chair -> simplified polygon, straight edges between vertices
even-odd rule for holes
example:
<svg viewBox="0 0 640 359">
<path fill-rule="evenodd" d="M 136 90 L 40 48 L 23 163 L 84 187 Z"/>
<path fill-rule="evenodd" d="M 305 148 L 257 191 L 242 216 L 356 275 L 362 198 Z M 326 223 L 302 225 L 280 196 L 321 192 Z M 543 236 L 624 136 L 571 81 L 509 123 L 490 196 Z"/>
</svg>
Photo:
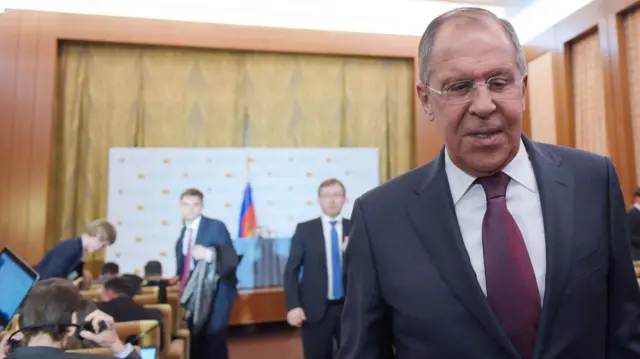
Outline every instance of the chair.
<svg viewBox="0 0 640 359">
<path fill-rule="evenodd" d="M 160 348 L 160 327 L 158 321 L 152 320 L 144 320 L 140 321 L 120 322 L 114 323 L 114 327 L 119 336 L 120 340 L 124 342 L 131 337 L 140 337 L 139 342 L 139 346 L 152 346 Z"/>
<path fill-rule="evenodd" d="M 145 305 L 145 308 L 151 308 L 160 310 L 163 314 L 164 328 L 164 340 L 165 346 L 161 358 L 166 359 L 188 359 L 189 357 L 190 338 L 173 337 L 174 330 L 172 320 L 173 316 L 172 311 L 173 313 L 172 307 L 168 304 L 152 304 L 148 305 Z"/>
</svg>

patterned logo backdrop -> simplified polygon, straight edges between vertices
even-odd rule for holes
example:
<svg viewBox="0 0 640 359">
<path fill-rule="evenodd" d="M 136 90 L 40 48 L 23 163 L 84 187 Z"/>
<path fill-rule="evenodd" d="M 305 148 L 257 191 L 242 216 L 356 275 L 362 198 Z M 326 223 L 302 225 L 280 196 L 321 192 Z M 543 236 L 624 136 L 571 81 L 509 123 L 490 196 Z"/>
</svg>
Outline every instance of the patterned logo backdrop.
<svg viewBox="0 0 640 359">
<path fill-rule="evenodd" d="M 234 240 L 238 235 L 239 218 L 244 188 L 248 180 L 251 184 L 258 225 L 269 238 L 289 239 L 294 231 L 296 223 L 319 216 L 320 212 L 317 202 L 317 187 L 325 178 L 336 177 L 346 185 L 348 201 L 343 211 L 345 218 L 350 216 L 354 199 L 379 184 L 378 150 L 359 148 L 321 149 L 281 149 L 235 148 L 231 149 L 123 148 L 112 148 L 110 152 L 108 217 L 118 228 L 118 238 L 115 244 L 108 248 L 105 259 L 119 264 L 123 273 L 139 273 L 148 260 L 159 260 L 163 265 L 164 274 L 168 276 L 175 274 L 175 246 L 182 224 L 178 205 L 180 193 L 190 187 L 199 188 L 205 195 L 204 215 L 224 221 Z M 235 247 L 246 253 L 242 263 L 249 264 L 255 262 L 244 249 L 246 240 L 238 240 Z M 251 278 L 244 278 L 239 274 L 245 287 L 254 287 L 255 281 Z"/>
</svg>

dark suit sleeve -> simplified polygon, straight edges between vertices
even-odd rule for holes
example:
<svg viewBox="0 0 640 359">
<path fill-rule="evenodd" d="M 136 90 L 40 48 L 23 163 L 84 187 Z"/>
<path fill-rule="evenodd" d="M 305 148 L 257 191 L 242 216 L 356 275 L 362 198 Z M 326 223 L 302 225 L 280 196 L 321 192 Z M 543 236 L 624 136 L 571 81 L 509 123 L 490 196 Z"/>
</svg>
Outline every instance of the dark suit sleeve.
<svg viewBox="0 0 640 359">
<path fill-rule="evenodd" d="M 73 270 L 73 266 L 80 260 L 82 259 L 82 253 L 79 259 L 70 241 L 57 247 L 52 248 L 45 256 L 41 262 L 37 267 L 36 270 L 40 276 L 40 280 L 52 278 L 64 278 Z"/>
<path fill-rule="evenodd" d="M 390 357 L 393 353 L 389 315 L 388 307 L 383 298 L 377 276 L 377 272 L 371 246 L 371 239 L 368 231 L 362 206 L 360 200 L 356 200 L 351 218 L 351 234 L 345 255 L 348 259 L 347 277 L 346 300 L 342 315 L 342 325 L 341 346 L 338 357 L 340 359 L 378 359 Z"/>
<path fill-rule="evenodd" d="M 285 268 L 284 275 L 284 286 L 287 309 L 290 310 L 301 307 L 300 294 L 300 287 L 299 278 L 300 270 L 302 266 L 304 258 L 304 245 L 301 230 L 301 225 L 298 223 L 292 237 L 290 251 Z"/>
<path fill-rule="evenodd" d="M 608 293 L 608 317 L 609 321 L 607 331 L 607 359 L 623 359 L 640 358 L 640 292 L 630 256 L 629 245 L 629 232 L 626 220 L 625 205 L 617 174 L 611 162 L 607 159 L 609 203 L 609 254 Z"/>
<path fill-rule="evenodd" d="M 217 221 L 216 232 L 216 237 L 220 239 L 219 243 L 227 245 L 233 246 L 233 243 L 228 230 L 226 226 L 223 222 L 219 221 Z"/>
</svg>

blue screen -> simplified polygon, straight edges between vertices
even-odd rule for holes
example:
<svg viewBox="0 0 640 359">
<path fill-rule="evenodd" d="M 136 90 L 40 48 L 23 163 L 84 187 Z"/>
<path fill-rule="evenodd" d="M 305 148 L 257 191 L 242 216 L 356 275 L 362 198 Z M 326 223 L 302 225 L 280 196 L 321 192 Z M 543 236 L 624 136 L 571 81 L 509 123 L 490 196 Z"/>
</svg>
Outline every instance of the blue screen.
<svg viewBox="0 0 640 359">
<path fill-rule="evenodd" d="M 21 303 L 33 285 L 35 280 L 30 274 L 24 270 L 19 263 L 16 263 L 6 252 L 0 254 L 0 291 L 3 295 L 0 295 L 0 325 L 6 325 L 17 311 Z"/>
<path fill-rule="evenodd" d="M 141 359 L 156 359 L 156 354 L 157 348 L 155 347 L 143 347 L 140 349 Z"/>
</svg>

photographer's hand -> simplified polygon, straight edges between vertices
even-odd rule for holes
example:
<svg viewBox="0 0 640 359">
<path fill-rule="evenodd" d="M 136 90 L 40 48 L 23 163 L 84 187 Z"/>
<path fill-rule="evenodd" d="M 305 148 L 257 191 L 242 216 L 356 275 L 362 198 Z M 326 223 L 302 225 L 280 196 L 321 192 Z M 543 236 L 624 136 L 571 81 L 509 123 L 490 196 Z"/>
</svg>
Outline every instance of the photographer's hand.
<svg viewBox="0 0 640 359">
<path fill-rule="evenodd" d="M 83 338 L 91 341 L 102 347 L 109 348 L 117 357 L 126 357 L 132 351 L 132 346 L 125 346 L 120 339 L 114 327 L 114 319 L 110 316 L 99 310 L 95 310 L 88 315 L 85 319 L 85 322 L 91 322 L 94 328 L 98 329 L 100 321 L 104 321 L 108 328 L 97 334 L 87 331 L 82 331 L 79 335 Z"/>
<path fill-rule="evenodd" d="M 11 336 L 10 334 L 6 334 L 0 341 L 0 359 L 4 359 L 8 354 L 9 348 L 10 347 L 8 341 L 9 337 Z"/>
</svg>

